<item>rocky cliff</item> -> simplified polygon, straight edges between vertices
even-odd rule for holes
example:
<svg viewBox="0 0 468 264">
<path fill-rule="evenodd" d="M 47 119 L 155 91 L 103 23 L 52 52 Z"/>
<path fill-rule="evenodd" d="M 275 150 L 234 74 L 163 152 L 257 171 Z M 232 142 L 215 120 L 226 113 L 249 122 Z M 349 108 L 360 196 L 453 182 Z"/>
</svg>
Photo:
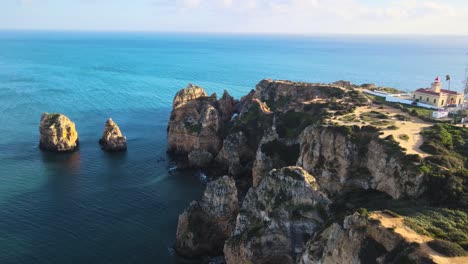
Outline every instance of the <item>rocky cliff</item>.
<svg viewBox="0 0 468 264">
<path fill-rule="evenodd" d="M 371 127 L 307 127 L 300 137 L 300 155 L 297 164 L 315 175 L 320 185 L 330 194 L 336 194 L 347 188 L 373 189 L 387 193 L 394 198 L 407 197 L 418 197 L 424 190 L 423 185 L 424 175 L 417 167 L 421 165 L 421 161 L 418 157 L 407 155 L 391 138 L 383 139 L 379 138 L 377 129 Z"/>
<path fill-rule="evenodd" d="M 294 263 L 297 255 L 301 253 L 304 245 L 323 224 L 327 216 L 326 212 L 330 202 L 320 190 L 314 178 L 300 167 L 286 167 L 280 170 L 273 170 L 269 175 L 265 177 L 256 189 L 250 189 L 246 196 L 236 222 L 236 226 L 232 237 L 225 243 L 224 252 L 227 263 Z"/>
<path fill-rule="evenodd" d="M 104 130 L 102 137 L 99 141 L 99 143 L 104 150 L 112 152 L 119 151 L 123 151 L 127 149 L 127 141 L 125 136 L 123 136 L 117 124 L 110 118 L 106 121 L 106 122 Z"/>
<path fill-rule="evenodd" d="M 40 132 L 40 141 L 39 145 L 40 149 L 49 151 L 64 152 L 72 151 L 77 149 L 79 144 L 78 134 L 76 130 L 75 125 L 69 118 L 62 114 L 54 114 L 44 113 L 41 117 L 39 130 Z"/>
<path fill-rule="evenodd" d="M 404 237 L 393 229 L 383 226 L 379 220 L 369 218 L 367 215 L 362 215 L 356 213 L 346 217 L 342 223 L 334 223 L 326 229 L 318 236 L 308 242 L 302 254 L 298 259 L 298 264 L 312 264 L 310 263 L 324 264 L 347 263 L 351 264 L 370 263 L 423 263 L 427 264 L 434 263 L 428 254 L 423 251 L 419 243 L 410 243 L 406 241 Z"/>
<path fill-rule="evenodd" d="M 229 238 L 234 227 L 235 221 L 239 208 L 235 182 L 230 176 L 224 176 L 217 180 L 209 183 L 200 202 L 192 202 L 188 208 L 180 215 L 177 229 L 175 249 L 181 255 L 188 257 L 218 256 L 222 254 L 223 246 L 226 239 Z"/>
<path fill-rule="evenodd" d="M 345 200 L 344 212 L 337 212 L 335 208 L 341 208 L 342 194 L 359 190 L 371 190 L 383 195 L 386 199 L 417 198 L 425 191 L 424 159 L 416 155 L 406 155 L 404 151 L 392 137 L 381 138 L 376 127 L 341 126 L 335 125 L 327 120 L 351 113 L 359 106 L 366 104 L 367 100 L 351 83 L 341 81 L 330 85 L 267 80 L 263 80 L 247 95 L 236 101 L 225 92 L 219 101 L 215 95 L 209 96 L 200 88 L 191 85 L 177 94 L 168 128 L 170 152 L 186 155 L 192 167 L 208 169 L 216 167 L 232 177 L 214 181 L 206 190 L 217 195 L 205 195 L 202 201 L 192 203 L 179 219 L 176 248 L 179 253 L 185 256 L 212 256 L 220 253 L 222 243 L 226 263 L 393 263 L 402 248 L 412 248 L 396 235 L 366 218 L 355 216 L 347 217 L 343 225 L 343 213 L 350 213 Z M 227 218 L 218 217 L 215 209 L 205 210 L 211 202 L 224 209 L 226 204 L 233 204 L 233 191 L 227 191 L 223 182 L 236 179 L 239 210 L 230 210 Z M 224 196 L 228 199 L 219 203 L 220 196 Z"/>
<path fill-rule="evenodd" d="M 216 156 L 221 148 L 223 140 L 222 136 L 224 125 L 224 120 L 229 120 L 234 108 L 235 101 L 226 91 L 222 98 L 218 101 L 215 94 L 208 96 L 202 88 L 190 84 L 187 88 L 183 89 L 176 94 L 173 103 L 173 108 L 168 126 L 168 152 L 183 157 L 188 158 L 191 151 L 198 151 L 203 153 L 206 159 L 209 155 Z M 194 166 L 210 164 L 206 160 L 200 161 L 194 160 L 189 163 Z M 196 157 L 196 155 L 191 155 L 191 157 Z"/>
</svg>

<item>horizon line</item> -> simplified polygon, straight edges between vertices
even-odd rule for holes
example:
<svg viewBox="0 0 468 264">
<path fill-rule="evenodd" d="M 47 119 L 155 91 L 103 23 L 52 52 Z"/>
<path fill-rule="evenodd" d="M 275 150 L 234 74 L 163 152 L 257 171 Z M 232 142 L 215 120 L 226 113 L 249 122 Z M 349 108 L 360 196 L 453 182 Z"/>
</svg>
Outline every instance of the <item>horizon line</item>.
<svg viewBox="0 0 468 264">
<path fill-rule="evenodd" d="M 30 28 L 32 29 L 24 28 L 0 28 L 0 32 L 46 32 L 69 33 L 77 32 L 78 33 L 141 33 L 164 34 L 195 34 L 218 35 L 257 35 L 280 36 L 401 36 L 424 37 L 450 36 L 455 37 L 468 37 L 468 34 L 447 34 L 439 33 L 435 34 L 419 33 L 347 33 L 341 32 L 337 33 L 311 32 L 306 33 L 292 32 L 264 32 L 234 31 L 200 31 L 156 30 L 129 30 L 107 29 L 38 29 Z"/>
</svg>

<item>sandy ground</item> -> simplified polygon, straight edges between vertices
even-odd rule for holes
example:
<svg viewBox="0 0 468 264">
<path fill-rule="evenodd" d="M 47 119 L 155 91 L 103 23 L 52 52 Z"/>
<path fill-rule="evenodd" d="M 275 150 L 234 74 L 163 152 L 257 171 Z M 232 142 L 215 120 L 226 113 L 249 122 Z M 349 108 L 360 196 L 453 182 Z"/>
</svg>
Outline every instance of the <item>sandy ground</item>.
<svg viewBox="0 0 468 264">
<path fill-rule="evenodd" d="M 434 262 L 442 264 L 464 264 L 468 263 L 468 257 L 447 257 L 438 253 L 430 248 L 427 244 L 427 242 L 433 240 L 433 239 L 427 236 L 421 235 L 417 233 L 405 225 L 402 217 L 395 217 L 389 216 L 383 213 L 372 213 L 370 218 L 375 219 L 379 219 L 383 227 L 390 228 L 394 228 L 395 232 L 401 235 L 406 241 L 411 242 L 415 242 L 421 244 L 421 248 L 423 252 L 427 253 L 432 258 Z"/>
<path fill-rule="evenodd" d="M 411 116 L 407 113 L 401 111 L 401 110 L 387 106 L 383 106 L 383 109 L 379 109 L 380 105 L 369 106 L 359 107 L 355 110 L 354 114 L 358 120 L 360 115 L 367 112 L 374 111 L 388 115 L 392 117 L 389 121 L 399 129 L 394 130 L 386 129 L 387 125 L 381 127 L 383 133 L 382 138 L 392 135 L 397 142 L 399 142 L 400 146 L 406 149 L 406 154 L 418 154 L 422 157 L 428 156 L 428 154 L 422 151 L 419 147 L 423 144 L 423 139 L 420 133 L 422 129 L 434 125 L 415 117 Z M 341 121 L 337 119 L 330 120 L 340 125 L 356 125 L 360 126 L 369 125 L 369 122 L 362 123 L 362 121 L 353 122 L 345 121 Z M 409 121 L 401 121 L 394 118 L 396 114 L 403 115 L 411 119 Z M 399 138 L 400 135 L 407 135 L 410 139 L 404 140 Z"/>
</svg>

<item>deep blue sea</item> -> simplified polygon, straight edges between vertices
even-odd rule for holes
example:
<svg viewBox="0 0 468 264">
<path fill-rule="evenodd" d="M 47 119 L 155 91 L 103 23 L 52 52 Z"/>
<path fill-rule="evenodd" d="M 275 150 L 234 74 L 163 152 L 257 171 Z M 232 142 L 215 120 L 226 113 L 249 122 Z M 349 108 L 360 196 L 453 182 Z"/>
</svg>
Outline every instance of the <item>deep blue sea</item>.
<svg viewBox="0 0 468 264">
<path fill-rule="evenodd" d="M 343 79 L 358 83 L 375 83 L 407 90 L 428 86 L 436 76 L 452 75 L 452 88 L 460 89 L 468 56 L 468 37 L 342 36 L 292 36 L 216 35 L 136 33 L 33 32 L 0 31 L 0 263 L 178 263 L 183 262 L 171 253 L 178 216 L 191 201 L 201 197 L 204 186 L 198 172 L 170 170 L 172 164 L 166 156 L 166 126 L 174 94 L 190 82 L 203 86 L 210 93 L 221 94 L 224 88 L 237 97 L 245 94 L 264 78 L 317 82 L 330 82 Z M 76 123 L 80 139 L 80 151 L 70 154 L 42 153 L 38 148 L 40 115 L 44 112 L 62 112 Z M 98 143 L 108 116 L 114 119 L 128 139 L 127 153 L 110 154 L 102 152 Z"/>
</svg>

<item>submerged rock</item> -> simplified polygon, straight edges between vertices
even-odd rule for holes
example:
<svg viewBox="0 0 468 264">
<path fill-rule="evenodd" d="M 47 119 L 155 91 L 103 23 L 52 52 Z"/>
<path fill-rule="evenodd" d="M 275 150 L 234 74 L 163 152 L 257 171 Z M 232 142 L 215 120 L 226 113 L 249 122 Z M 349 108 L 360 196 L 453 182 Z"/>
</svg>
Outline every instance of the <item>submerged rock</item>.
<svg viewBox="0 0 468 264">
<path fill-rule="evenodd" d="M 73 151 L 78 148 L 79 142 L 78 134 L 76 130 L 75 125 L 69 118 L 62 114 L 57 113 L 55 114 L 44 113 L 41 117 L 40 125 L 39 129 L 40 133 L 40 141 L 39 145 L 40 149 L 49 151 L 64 152 Z"/>
<path fill-rule="evenodd" d="M 297 256 L 301 254 L 305 244 L 319 229 L 325 221 L 327 208 L 330 202 L 320 190 L 314 178 L 300 167 L 286 167 L 279 170 L 273 170 L 269 175 L 265 176 L 257 188 L 251 188 L 246 196 L 236 222 L 236 227 L 232 237 L 225 243 L 224 252 L 227 263 L 294 263 Z"/>
<path fill-rule="evenodd" d="M 122 134 L 117 124 L 110 118 L 106 122 L 104 131 L 102 137 L 99 141 L 99 143 L 104 150 L 113 152 L 116 151 L 123 151 L 127 149 L 127 146 L 126 137 L 122 135 Z"/>
<path fill-rule="evenodd" d="M 178 254 L 188 257 L 218 256 L 222 254 L 223 246 L 226 239 L 230 236 L 234 226 L 239 207 L 238 204 L 237 191 L 234 180 L 230 176 L 225 176 L 208 184 L 201 202 L 192 202 L 188 208 L 179 217 L 177 231 L 175 248 Z"/>
</svg>

